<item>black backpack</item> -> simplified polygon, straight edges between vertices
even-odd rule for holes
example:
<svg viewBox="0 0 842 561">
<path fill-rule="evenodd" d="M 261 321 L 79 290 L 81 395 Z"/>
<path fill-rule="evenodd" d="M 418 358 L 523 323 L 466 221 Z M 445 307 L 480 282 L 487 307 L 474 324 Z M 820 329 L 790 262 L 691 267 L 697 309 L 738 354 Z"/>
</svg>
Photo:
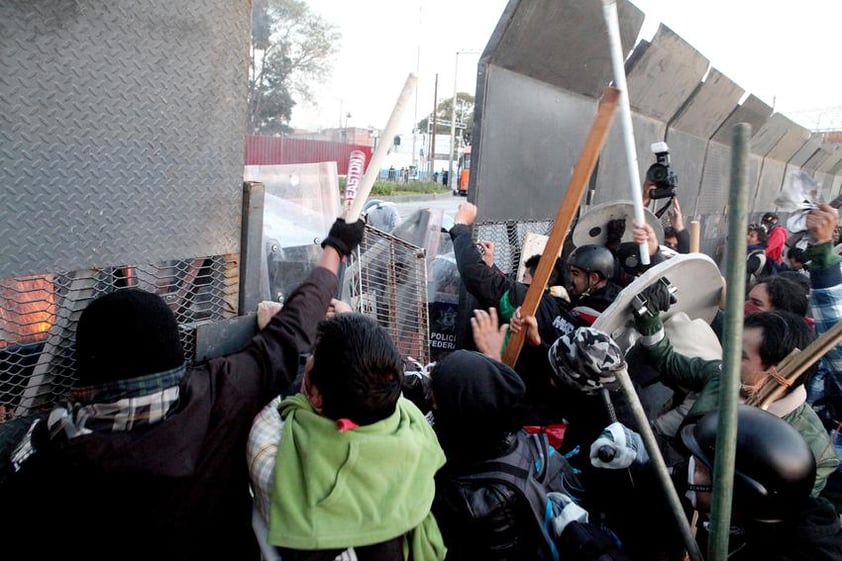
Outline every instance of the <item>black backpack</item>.
<svg viewBox="0 0 842 561">
<path fill-rule="evenodd" d="M 540 544 L 538 559 L 558 561 L 559 557 L 556 546 L 549 532 L 550 514 L 553 512 L 546 493 L 553 491 L 564 492 L 578 502 L 583 498 L 583 489 L 576 474 L 564 456 L 549 445 L 546 434 L 531 434 L 521 431 L 517 436 L 516 444 L 508 454 L 473 465 L 469 473 L 463 473 L 454 478 L 454 483 L 462 487 L 481 489 L 494 484 L 501 484 L 517 493 L 529 507 L 535 531 L 541 535 L 535 541 Z"/>
</svg>

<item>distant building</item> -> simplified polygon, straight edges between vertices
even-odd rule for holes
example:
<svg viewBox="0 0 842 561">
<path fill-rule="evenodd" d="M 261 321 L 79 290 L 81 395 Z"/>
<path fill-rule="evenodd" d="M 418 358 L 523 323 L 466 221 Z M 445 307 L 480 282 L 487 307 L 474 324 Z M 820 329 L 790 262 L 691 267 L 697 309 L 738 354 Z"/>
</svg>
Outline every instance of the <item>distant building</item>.
<svg viewBox="0 0 842 561">
<path fill-rule="evenodd" d="M 337 128 L 325 129 L 318 131 L 309 131 L 301 129 L 295 129 L 287 135 L 291 138 L 297 138 L 335 142 L 368 146 L 374 146 L 375 130 L 367 128 L 348 127 L 346 128 Z"/>
</svg>

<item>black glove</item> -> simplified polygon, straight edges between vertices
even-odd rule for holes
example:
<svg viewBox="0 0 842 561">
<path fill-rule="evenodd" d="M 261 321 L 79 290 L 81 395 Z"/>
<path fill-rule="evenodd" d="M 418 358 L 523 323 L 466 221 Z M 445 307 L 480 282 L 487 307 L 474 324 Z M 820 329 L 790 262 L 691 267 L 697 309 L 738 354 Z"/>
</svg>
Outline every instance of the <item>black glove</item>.
<svg viewBox="0 0 842 561">
<path fill-rule="evenodd" d="M 667 286 L 659 280 L 642 291 L 638 296 L 645 302 L 642 308 L 635 302 L 633 309 L 636 329 L 644 336 L 656 334 L 663 327 L 659 316 L 660 312 L 669 310 L 671 302 L 671 296 Z"/>
<path fill-rule="evenodd" d="M 606 226 L 606 246 L 615 245 L 619 245 L 626 230 L 626 221 L 624 217 L 619 219 L 613 219 L 609 221 Z"/>
<path fill-rule="evenodd" d="M 359 219 L 353 223 L 347 224 L 343 218 L 337 218 L 332 226 L 328 235 L 322 243 L 320 247 L 330 246 L 334 248 L 340 255 L 347 256 L 360 244 L 364 236 L 364 222 Z"/>
</svg>

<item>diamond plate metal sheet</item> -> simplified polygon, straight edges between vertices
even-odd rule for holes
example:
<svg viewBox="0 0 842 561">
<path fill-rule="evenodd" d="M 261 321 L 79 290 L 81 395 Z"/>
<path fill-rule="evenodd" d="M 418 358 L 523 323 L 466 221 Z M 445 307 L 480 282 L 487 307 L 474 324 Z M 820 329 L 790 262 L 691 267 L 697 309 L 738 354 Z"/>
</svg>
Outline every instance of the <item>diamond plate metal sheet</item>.
<svg viewBox="0 0 842 561">
<path fill-rule="evenodd" d="M 596 112 L 595 100 L 572 95 L 550 85 L 499 67 L 489 67 L 488 85 L 482 134 L 479 142 L 481 154 L 474 162 L 469 193 L 479 210 L 479 216 L 490 221 L 513 219 L 528 220 L 542 220 L 554 218 Z"/>
<path fill-rule="evenodd" d="M 824 173 L 830 173 L 833 168 L 842 158 L 842 145 L 834 143 L 824 142 L 818 152 L 804 164 L 804 168 L 808 170 L 813 170 Z"/>
<path fill-rule="evenodd" d="M 793 122 L 781 114 L 775 112 L 768 120 L 751 138 L 751 150 L 756 153 L 764 156 L 775 157 L 772 153 L 787 137 L 791 136 L 791 130 L 794 124 Z M 801 145 L 800 143 L 789 155 L 790 157 Z M 789 140 L 783 144 L 789 146 Z M 778 149 L 778 153 L 782 152 Z"/>
<path fill-rule="evenodd" d="M 595 204 L 616 200 L 631 200 L 630 194 L 627 159 L 622 127 L 616 118 L 603 148 L 596 171 L 595 196 L 591 202 Z M 664 140 L 665 126 L 663 122 L 633 113 L 632 119 L 635 143 L 638 160 L 639 176 L 642 180 L 645 172 L 651 164 L 655 162 L 655 158 L 650 148 L 652 143 Z"/>
<path fill-rule="evenodd" d="M 678 130 L 670 129 L 667 138 L 667 142 L 670 149 L 670 163 L 678 178 L 677 197 L 685 214 L 695 214 L 695 203 L 699 192 L 707 149 L 707 141 L 703 138 L 682 132 Z M 654 158 L 650 154 L 649 163 L 654 162 Z"/>
<path fill-rule="evenodd" d="M 767 157 L 786 162 L 790 162 L 793 157 L 801 150 L 805 143 L 810 140 L 811 134 L 809 130 L 784 117 L 787 124 L 784 135 L 768 153 Z"/>
<path fill-rule="evenodd" d="M 116 2 L 45 0 L 34 2 L 16 0 L 0 3 L 0 255 L 0 278 L 56 270 L 74 270 L 132 262 L 149 262 L 201 255 L 217 255 L 238 252 L 246 101 L 247 55 L 250 25 L 250 2 L 224 0 L 165 2 L 156 1 Z"/>
<path fill-rule="evenodd" d="M 833 177 L 833 183 L 830 194 L 827 200 L 832 200 L 839 195 L 842 190 L 842 176 L 838 175 Z"/>
<path fill-rule="evenodd" d="M 760 213 L 773 210 L 775 209 L 773 202 L 780 192 L 783 182 L 785 172 L 786 164 L 777 160 L 766 158 L 763 162 L 762 166 L 756 194 L 753 201 L 749 206 L 754 212 Z"/>
<path fill-rule="evenodd" d="M 542 2 L 530 1 L 512 2 L 501 19 L 484 55 L 488 62 L 567 90 L 592 97 L 599 97 L 612 78 L 612 67 L 607 41 L 595 41 L 593 37 L 606 37 L 606 28 L 601 3 L 564 0 Z M 643 13 L 630 2 L 622 0 L 617 3 L 621 40 L 625 52 L 630 51 L 644 21 Z"/>
<path fill-rule="evenodd" d="M 641 54 L 637 56 L 627 78 L 630 103 L 634 109 L 648 116 L 665 121 L 671 120 L 697 87 L 708 68 L 709 61 L 668 27 L 661 25 L 650 43 Z"/>
<path fill-rule="evenodd" d="M 710 138 L 724 121 L 736 108 L 740 99 L 744 93 L 743 89 L 716 69 L 711 68 L 706 78 L 692 98 L 670 125 L 670 127 L 705 139 Z"/>
<path fill-rule="evenodd" d="M 474 134 L 475 165 L 469 197 L 478 204 L 481 219 L 504 225 L 509 246 L 518 245 L 513 222 L 552 217 L 563 193 L 546 194 L 564 185 L 592 118 L 595 103 L 611 73 L 604 51 L 595 52 L 594 30 L 601 29 L 601 18 L 589 3 L 566 0 L 510 1 L 485 52 L 479 69 Z M 653 159 L 649 144 L 665 139 L 670 147 L 672 164 L 679 177 L 679 197 L 685 214 L 703 221 L 702 248 L 720 262 L 726 233 L 733 125 L 747 122 L 753 130 L 748 175 L 752 217 L 770 209 L 781 187 L 787 163 L 808 170 L 822 182 L 822 191 L 838 194 L 842 187 L 842 150 L 815 141 L 808 132 L 750 93 L 708 63 L 708 59 L 668 28 L 661 25 L 651 42 L 641 41 L 626 60 L 639 172 L 641 178 Z M 615 123 L 603 149 L 590 186 L 588 203 L 594 205 L 629 198 L 626 156 L 621 127 Z M 628 24 L 620 7 L 621 29 Z"/>
<path fill-rule="evenodd" d="M 727 206 L 730 178 L 731 148 L 712 141 L 708 147 L 700 187 L 696 204 L 696 212 L 701 214 L 722 213 Z"/>
<path fill-rule="evenodd" d="M 747 123 L 752 127 L 752 131 L 754 135 L 763 127 L 772 114 L 772 108 L 751 93 L 746 99 L 724 122 L 714 136 L 713 140 L 729 146 L 732 144 L 732 134 L 733 126 L 739 123 Z M 753 137 L 751 149 L 756 153 L 760 153 L 754 145 L 755 141 Z"/>
<path fill-rule="evenodd" d="M 803 168 L 807 162 L 821 150 L 821 135 L 817 134 L 813 134 L 795 154 L 789 159 L 789 164 Z"/>
</svg>

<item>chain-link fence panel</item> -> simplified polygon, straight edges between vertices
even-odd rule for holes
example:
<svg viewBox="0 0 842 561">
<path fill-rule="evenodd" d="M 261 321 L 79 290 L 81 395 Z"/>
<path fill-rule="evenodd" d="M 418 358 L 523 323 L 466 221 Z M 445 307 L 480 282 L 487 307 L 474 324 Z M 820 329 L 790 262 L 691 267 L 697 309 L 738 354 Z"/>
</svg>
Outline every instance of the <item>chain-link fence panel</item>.
<svg viewBox="0 0 842 561">
<path fill-rule="evenodd" d="M 521 249 L 528 233 L 544 235 L 549 235 L 553 225 L 553 221 L 510 221 L 477 223 L 473 231 L 474 239 L 479 240 L 486 240 L 494 243 L 494 263 L 504 272 L 516 274 L 521 258 Z"/>
<path fill-rule="evenodd" d="M 236 254 L 181 260 L 171 260 L 151 265 L 134 265 L 0 279 L 0 421 L 45 409 L 65 398 L 76 380 L 75 361 L 75 332 L 81 312 L 94 299 L 104 294 L 131 287 L 159 294 L 173 311 L 180 326 L 186 361 L 191 362 L 195 349 L 195 328 L 202 323 L 231 318 L 236 315 L 238 291 L 239 263 Z"/>
<path fill-rule="evenodd" d="M 363 242 L 351 257 L 344 275 L 342 290 L 342 299 L 349 303 L 355 310 L 375 318 L 378 323 L 386 329 L 403 357 L 410 357 L 423 364 L 429 362 L 430 352 L 429 328 L 427 302 L 427 274 L 425 250 L 367 225 Z"/>
</svg>

